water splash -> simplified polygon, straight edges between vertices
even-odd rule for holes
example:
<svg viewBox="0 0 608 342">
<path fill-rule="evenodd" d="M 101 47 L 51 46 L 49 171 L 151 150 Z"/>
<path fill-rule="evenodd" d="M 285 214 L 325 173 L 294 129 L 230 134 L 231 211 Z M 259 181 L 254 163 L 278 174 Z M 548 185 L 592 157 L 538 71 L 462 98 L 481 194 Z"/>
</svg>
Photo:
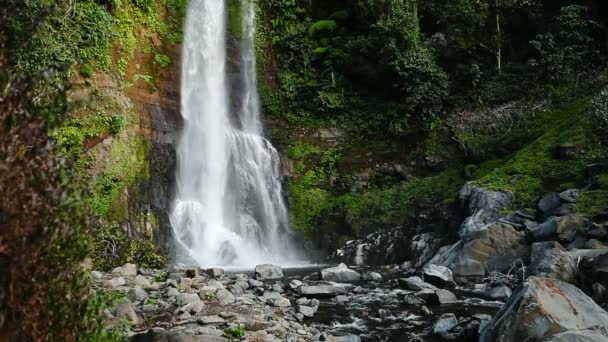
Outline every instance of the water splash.
<svg viewBox="0 0 608 342">
<path fill-rule="evenodd" d="M 240 102 L 234 125 L 230 120 L 228 90 L 226 76 L 226 10 L 224 1 L 212 1 L 192 0 L 188 6 L 183 52 L 181 109 L 184 122 L 184 127 L 177 151 L 177 193 L 171 217 L 171 222 L 178 247 L 177 261 L 186 262 L 193 261 L 203 266 L 219 265 L 245 267 L 263 263 L 291 264 L 297 262 L 298 256 L 290 242 L 291 238 L 287 210 L 283 199 L 279 172 L 280 160 L 277 152 L 270 142 L 263 137 L 256 74 L 255 43 L 255 5 L 252 0 L 242 0 L 242 24 L 240 77 L 243 84 L 242 91 L 237 97 Z"/>
</svg>

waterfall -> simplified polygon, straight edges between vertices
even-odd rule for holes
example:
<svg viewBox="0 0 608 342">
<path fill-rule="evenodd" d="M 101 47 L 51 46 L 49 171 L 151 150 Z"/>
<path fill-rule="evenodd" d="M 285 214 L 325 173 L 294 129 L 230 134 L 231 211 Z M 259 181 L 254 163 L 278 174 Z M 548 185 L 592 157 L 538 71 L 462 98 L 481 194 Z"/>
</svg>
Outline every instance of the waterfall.
<svg viewBox="0 0 608 342">
<path fill-rule="evenodd" d="M 225 0 L 191 0 L 188 7 L 183 50 L 181 92 L 181 109 L 184 125 L 177 149 L 176 197 L 170 218 L 177 247 L 177 261 L 198 263 L 203 266 L 231 266 L 248 267 L 263 263 L 291 264 L 298 259 L 291 242 L 287 210 L 283 199 L 279 168 L 280 160 L 277 151 L 263 135 L 257 86 L 255 48 L 255 0 L 241 0 L 241 57 L 239 71 L 242 87 L 241 93 L 235 94 L 239 100 L 237 113 L 230 113 L 229 94 L 226 77 L 226 13 Z"/>
</svg>

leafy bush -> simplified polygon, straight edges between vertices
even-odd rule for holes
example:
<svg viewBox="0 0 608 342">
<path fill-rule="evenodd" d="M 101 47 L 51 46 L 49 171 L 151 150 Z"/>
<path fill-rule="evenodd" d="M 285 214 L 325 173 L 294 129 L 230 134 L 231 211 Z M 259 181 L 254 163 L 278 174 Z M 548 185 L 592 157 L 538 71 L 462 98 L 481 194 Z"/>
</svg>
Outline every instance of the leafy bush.
<svg viewBox="0 0 608 342">
<path fill-rule="evenodd" d="M 169 66 L 171 62 L 171 60 L 169 56 L 162 54 L 155 54 L 155 61 L 161 68 L 165 68 Z"/>
<path fill-rule="evenodd" d="M 608 141 L 608 87 L 603 89 L 600 93 L 593 98 L 590 105 L 589 112 L 593 125 L 598 128 L 603 135 L 604 135 L 605 141 Z"/>
<path fill-rule="evenodd" d="M 109 130 L 112 135 L 116 135 L 122 131 L 127 124 L 126 119 L 123 115 L 117 115 L 119 114 L 108 117 L 108 122 Z"/>
<path fill-rule="evenodd" d="M 225 329 L 222 336 L 231 340 L 238 340 L 244 337 L 245 335 L 245 328 L 240 325 L 234 327 Z"/>
<path fill-rule="evenodd" d="M 333 32 L 337 28 L 337 24 L 336 21 L 332 20 L 320 20 L 311 25 L 308 32 L 311 37 L 318 37 L 319 35 Z"/>
</svg>

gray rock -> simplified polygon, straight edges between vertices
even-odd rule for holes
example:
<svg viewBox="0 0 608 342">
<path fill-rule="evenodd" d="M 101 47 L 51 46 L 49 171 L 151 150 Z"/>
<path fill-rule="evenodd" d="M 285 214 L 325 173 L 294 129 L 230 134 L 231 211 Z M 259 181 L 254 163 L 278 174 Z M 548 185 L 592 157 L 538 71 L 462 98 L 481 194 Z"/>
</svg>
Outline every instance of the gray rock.
<svg viewBox="0 0 608 342">
<path fill-rule="evenodd" d="M 310 317 L 309 318 L 314 316 L 315 310 L 314 308 L 307 306 L 301 305 L 299 306 L 298 307 L 298 313 L 300 313 L 306 317 Z"/>
<path fill-rule="evenodd" d="M 534 340 L 541 340 L 568 331 L 585 330 L 600 326 L 608 326 L 608 314 L 591 299 L 575 286 L 561 281 L 532 276 L 515 292 L 490 323 L 484 326 L 479 342 L 498 342 Z"/>
<path fill-rule="evenodd" d="M 127 294 L 128 298 L 132 301 L 141 301 L 145 300 L 148 296 L 147 292 L 141 288 L 139 287 L 135 287 L 131 289 L 130 289 Z"/>
<path fill-rule="evenodd" d="M 340 296 L 336 296 L 334 300 L 335 300 L 335 302 L 339 304 L 343 304 L 349 302 L 350 300 L 350 298 L 348 296 L 344 295 L 338 295 Z"/>
<path fill-rule="evenodd" d="M 576 189 L 571 189 L 563 191 L 559 195 L 560 199 L 567 202 L 571 203 L 575 203 L 578 199 L 580 195 L 580 190 Z"/>
<path fill-rule="evenodd" d="M 507 301 L 512 294 L 512 290 L 508 286 L 502 285 L 500 286 L 494 287 L 485 291 L 484 292 L 484 296 L 493 300 L 503 301 Z"/>
<path fill-rule="evenodd" d="M 576 207 L 574 204 L 568 203 L 561 206 L 555 210 L 553 215 L 558 216 L 567 216 L 575 213 L 576 211 Z"/>
<path fill-rule="evenodd" d="M 91 272 L 91 277 L 94 279 L 98 280 L 103 278 L 103 273 L 99 271 L 94 271 L 96 270 L 92 271 Z"/>
<path fill-rule="evenodd" d="M 424 278 L 427 282 L 439 287 L 443 287 L 452 288 L 456 285 L 453 279 L 452 271 L 446 267 L 434 264 L 430 264 L 425 267 L 423 271 Z"/>
<path fill-rule="evenodd" d="M 295 279 L 291 281 L 290 280 L 289 286 L 292 290 L 296 290 L 298 287 L 303 285 L 303 283 L 299 280 Z"/>
<path fill-rule="evenodd" d="M 603 240 L 607 238 L 608 236 L 608 232 L 606 228 L 602 226 L 592 226 L 590 230 L 587 232 L 587 236 L 594 239 Z"/>
<path fill-rule="evenodd" d="M 174 313 L 177 314 L 184 313 L 186 312 L 193 315 L 200 313 L 204 308 L 205 306 L 204 302 L 200 300 L 196 300 L 181 307 L 177 309 Z"/>
<path fill-rule="evenodd" d="M 538 209 L 547 217 L 551 215 L 561 204 L 560 195 L 556 193 L 547 193 L 539 200 L 538 205 Z"/>
<path fill-rule="evenodd" d="M 229 342 L 229 340 L 220 336 L 208 335 L 202 335 L 186 334 L 185 332 L 175 331 L 169 331 L 159 328 L 155 328 L 143 333 L 136 334 L 129 340 L 132 342 Z"/>
<path fill-rule="evenodd" d="M 335 267 L 324 269 L 320 272 L 321 279 L 328 281 L 341 282 L 350 282 L 357 281 L 361 279 L 361 275 L 357 272 L 348 268 L 344 263 L 342 263 Z"/>
<path fill-rule="evenodd" d="M 167 287 L 169 288 L 166 288 L 164 293 L 165 297 L 176 297 L 180 295 L 180 293 L 176 288 L 172 287 Z"/>
<path fill-rule="evenodd" d="M 206 270 L 205 272 L 209 277 L 214 278 L 218 278 L 224 275 L 224 269 L 215 267 L 217 268 L 211 268 Z"/>
<path fill-rule="evenodd" d="M 543 342 L 608 342 L 608 337 L 605 331 L 603 331 L 599 330 L 587 330 L 573 331 L 569 331 L 555 335 L 547 339 L 543 340 Z"/>
<path fill-rule="evenodd" d="M 380 273 L 372 272 L 366 272 L 362 274 L 362 279 L 370 281 L 381 281 L 382 279 L 382 275 L 378 274 Z"/>
<path fill-rule="evenodd" d="M 272 287 L 272 291 L 278 292 L 279 293 L 283 293 L 284 291 L 283 287 L 279 284 L 273 284 Z"/>
<path fill-rule="evenodd" d="M 503 224 L 493 224 L 486 229 L 478 233 L 476 238 L 469 241 L 460 241 L 452 246 L 445 252 L 433 258 L 432 263 L 444 266 L 450 268 L 456 277 L 479 276 L 484 276 L 487 272 L 494 271 L 502 272 L 511 267 L 514 262 L 519 259 L 528 255 L 528 246 L 525 240 L 524 233 L 516 231 L 512 226 Z"/>
<path fill-rule="evenodd" d="M 277 280 L 283 278 L 283 273 L 281 267 L 273 265 L 267 264 L 263 264 L 265 265 L 260 265 L 256 266 L 255 271 L 255 278 L 258 280 Z"/>
<path fill-rule="evenodd" d="M 135 264 L 127 263 L 121 267 L 121 274 L 124 276 L 133 276 L 133 277 L 137 275 L 137 267 Z"/>
<path fill-rule="evenodd" d="M 310 303 L 310 299 L 309 299 L 305 297 L 301 297 L 296 300 L 296 304 L 299 305 L 308 305 Z"/>
<path fill-rule="evenodd" d="M 361 338 L 359 336 L 355 335 L 346 335 L 342 336 L 328 336 L 326 339 L 327 342 L 361 342 Z"/>
<path fill-rule="evenodd" d="M 411 276 L 413 277 L 405 278 L 400 278 L 399 277 L 398 282 L 400 286 L 401 287 L 411 291 L 419 291 L 425 289 L 437 290 L 437 288 L 433 285 L 424 282 L 421 277 L 415 276 Z"/>
<path fill-rule="evenodd" d="M 184 291 L 190 289 L 192 286 L 193 282 L 192 278 L 183 277 L 179 279 L 178 285 L 178 289 L 182 291 Z"/>
<path fill-rule="evenodd" d="M 576 272 L 576 263 L 572 256 L 558 243 L 553 241 L 551 242 L 541 242 L 532 244 L 530 260 L 531 260 L 528 270 L 530 274 L 560 280 L 571 283 L 575 282 Z"/>
<path fill-rule="evenodd" d="M 406 294 L 403 301 L 405 305 L 420 306 L 427 304 L 425 303 L 427 302 L 423 299 L 415 295 L 411 294 Z"/>
<path fill-rule="evenodd" d="M 436 290 L 437 300 L 440 304 L 446 304 L 448 303 L 455 302 L 458 300 L 455 294 L 447 290 L 443 289 Z"/>
<path fill-rule="evenodd" d="M 134 279 L 134 285 L 137 286 L 138 286 L 144 289 L 147 289 L 151 287 L 151 282 L 145 277 L 141 275 L 137 275 Z"/>
<path fill-rule="evenodd" d="M 526 238 L 531 242 L 540 242 L 557 240 L 561 242 L 567 243 L 573 240 L 577 231 L 584 230 L 588 223 L 584 218 L 576 215 L 566 215 L 568 216 L 554 217 L 549 218 L 548 220 L 537 226 L 527 230 Z"/>
<path fill-rule="evenodd" d="M 264 287 L 264 283 L 260 281 L 253 279 L 249 279 L 248 282 L 250 288 L 253 288 Z"/>
<path fill-rule="evenodd" d="M 269 299 L 268 298 L 267 303 L 272 305 L 275 307 L 283 308 L 290 307 L 291 305 L 291 303 L 289 299 L 282 297 L 275 299 Z"/>
<path fill-rule="evenodd" d="M 176 298 L 176 303 L 178 306 L 182 306 L 199 300 L 200 299 L 198 294 L 194 293 L 180 293 Z"/>
<path fill-rule="evenodd" d="M 437 321 L 433 326 L 433 333 L 438 334 L 446 333 L 458 325 L 458 321 L 455 315 L 451 313 L 446 313 L 439 317 Z"/>
<path fill-rule="evenodd" d="M 215 296 L 216 300 L 222 305 L 226 305 L 235 303 L 236 299 L 236 298 L 232 293 L 225 289 L 221 289 L 219 290 L 218 290 Z"/>
<path fill-rule="evenodd" d="M 331 297 L 344 294 L 346 293 L 346 288 L 342 286 L 322 285 L 315 286 L 299 286 L 298 290 L 300 294 L 305 296 L 320 297 Z"/>
<path fill-rule="evenodd" d="M 130 325 L 137 325 L 139 322 L 139 318 L 132 304 L 128 302 L 126 303 L 122 303 L 117 306 L 115 310 L 115 315 L 117 318 L 126 320 Z"/>
<path fill-rule="evenodd" d="M 126 285 L 126 280 L 122 277 L 116 277 L 118 278 L 113 278 L 105 282 L 107 287 L 115 288 Z"/>
<path fill-rule="evenodd" d="M 514 201 L 514 195 L 509 192 L 492 191 L 481 188 L 474 184 L 469 182 L 462 187 L 459 193 L 459 200 L 466 209 L 466 211 L 469 216 L 463 223 L 460 228 L 459 233 L 460 238 L 466 240 L 470 234 L 483 229 L 487 224 L 497 220 L 499 218 L 502 211 L 511 209 Z"/>
<path fill-rule="evenodd" d="M 225 321 L 225 319 L 217 315 L 210 315 L 208 316 L 204 316 L 198 319 L 198 323 L 205 325 L 217 324 L 224 323 Z"/>
</svg>

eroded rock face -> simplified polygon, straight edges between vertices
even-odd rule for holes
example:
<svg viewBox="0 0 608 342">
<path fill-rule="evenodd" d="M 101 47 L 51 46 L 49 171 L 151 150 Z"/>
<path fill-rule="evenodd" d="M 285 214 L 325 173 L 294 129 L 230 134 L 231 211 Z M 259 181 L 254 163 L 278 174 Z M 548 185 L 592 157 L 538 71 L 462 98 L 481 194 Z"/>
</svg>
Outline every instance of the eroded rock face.
<svg viewBox="0 0 608 342">
<path fill-rule="evenodd" d="M 479 276 L 483 276 L 490 271 L 502 271 L 509 267 L 518 259 L 525 257 L 528 253 L 528 246 L 526 243 L 524 233 L 516 231 L 512 226 L 505 224 L 498 223 L 492 225 L 476 234 L 476 237 L 468 241 L 460 241 L 445 252 L 433 259 L 431 263 L 437 264 L 450 268 L 456 277 Z"/>
<path fill-rule="evenodd" d="M 517 290 L 490 323 L 485 326 L 480 337 L 480 342 L 498 342 L 534 340 L 539 341 L 564 332 L 593 329 L 597 327 L 608 327 L 608 313 L 598 306 L 594 301 L 573 285 L 560 281 L 542 277 L 533 277 L 528 278 L 521 288 Z"/>
</svg>

